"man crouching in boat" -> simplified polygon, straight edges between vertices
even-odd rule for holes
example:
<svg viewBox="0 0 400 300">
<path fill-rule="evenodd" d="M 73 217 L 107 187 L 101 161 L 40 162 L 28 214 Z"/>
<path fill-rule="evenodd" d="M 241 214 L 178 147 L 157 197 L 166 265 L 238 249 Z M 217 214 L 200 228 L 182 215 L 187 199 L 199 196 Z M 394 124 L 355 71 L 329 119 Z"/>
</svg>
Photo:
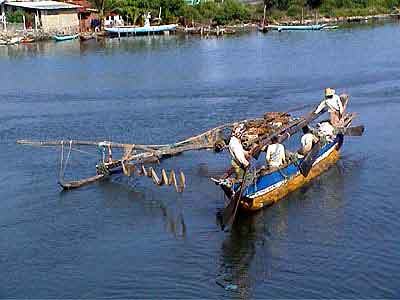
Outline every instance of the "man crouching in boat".
<svg viewBox="0 0 400 300">
<path fill-rule="evenodd" d="M 280 167 L 285 164 L 285 159 L 286 161 L 285 154 L 285 149 L 283 145 L 278 142 L 278 137 L 274 135 L 271 139 L 272 144 L 268 145 L 266 148 L 266 161 L 270 169 L 276 168 L 280 168 Z"/>
<path fill-rule="evenodd" d="M 327 142 L 331 142 L 335 139 L 336 135 L 335 132 L 335 128 L 334 128 L 329 120 L 324 120 L 326 121 L 322 121 L 317 124 L 318 135 Z"/>
<path fill-rule="evenodd" d="M 239 124 L 238 126 L 233 129 L 232 135 L 229 142 L 229 151 L 232 157 L 231 164 L 235 172 L 237 180 L 243 178 L 244 171 L 249 165 L 248 156 L 249 158 L 249 152 L 245 151 L 242 144 L 241 139 L 245 131 L 245 128 L 243 124 Z"/>
<path fill-rule="evenodd" d="M 314 145 L 315 144 L 319 141 L 317 137 L 313 134 L 308 126 L 302 127 L 303 135 L 301 139 L 301 143 L 302 147 L 300 151 L 299 152 L 299 156 L 302 157 L 306 155 L 306 154 L 310 152 Z"/>
</svg>

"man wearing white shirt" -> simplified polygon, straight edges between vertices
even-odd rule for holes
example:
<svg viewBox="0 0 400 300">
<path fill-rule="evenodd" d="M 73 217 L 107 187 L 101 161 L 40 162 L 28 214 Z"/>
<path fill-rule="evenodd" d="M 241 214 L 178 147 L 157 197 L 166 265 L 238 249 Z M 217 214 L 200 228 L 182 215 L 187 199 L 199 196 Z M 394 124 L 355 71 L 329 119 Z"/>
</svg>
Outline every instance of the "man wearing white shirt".
<svg viewBox="0 0 400 300">
<path fill-rule="evenodd" d="M 285 150 L 283 145 L 279 143 L 278 144 L 278 139 L 275 135 L 271 140 L 272 144 L 268 145 L 266 153 L 266 161 L 269 167 L 274 168 L 278 168 L 282 166 L 285 162 Z"/>
<path fill-rule="evenodd" d="M 304 135 L 302 136 L 301 141 L 302 146 L 301 153 L 302 155 L 306 155 L 309 151 L 310 152 L 314 144 L 318 142 L 318 138 L 312 133 L 311 132 L 308 126 L 306 126 L 302 128 L 303 132 Z"/>
<path fill-rule="evenodd" d="M 241 139 L 244 133 L 245 129 L 244 125 L 240 124 L 234 129 L 231 137 L 229 143 L 229 151 L 232 157 L 231 163 L 234 170 L 238 179 L 241 179 L 243 176 L 243 170 L 249 166 L 249 162 L 247 159 L 248 153 L 244 149 L 241 142 Z"/>
<path fill-rule="evenodd" d="M 335 94 L 335 90 L 330 88 L 326 88 L 325 91 L 325 98 L 319 105 L 315 111 L 316 115 L 317 114 L 322 111 L 325 107 L 327 107 L 331 117 L 331 121 L 332 125 L 337 126 L 339 126 L 338 127 L 343 125 L 341 121 L 345 108 L 339 96 Z"/>
</svg>

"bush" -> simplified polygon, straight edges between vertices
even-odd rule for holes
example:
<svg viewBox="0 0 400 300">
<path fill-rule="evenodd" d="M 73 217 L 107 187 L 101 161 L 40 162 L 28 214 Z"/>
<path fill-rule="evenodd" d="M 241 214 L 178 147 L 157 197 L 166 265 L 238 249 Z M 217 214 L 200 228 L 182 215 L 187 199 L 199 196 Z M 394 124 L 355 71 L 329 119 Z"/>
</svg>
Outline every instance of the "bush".
<svg viewBox="0 0 400 300">
<path fill-rule="evenodd" d="M 335 16 L 336 1 L 334 0 L 325 0 L 322 4 L 319 11 L 320 11 L 320 14 L 327 16 Z"/>
<path fill-rule="evenodd" d="M 287 15 L 291 17 L 294 17 L 301 16 L 302 11 L 302 7 L 301 7 L 297 5 L 291 5 L 288 9 L 287 11 Z"/>
<path fill-rule="evenodd" d="M 200 14 L 198 10 L 194 7 L 189 5 L 185 5 L 180 9 L 179 14 L 180 17 L 183 17 L 188 20 L 199 20 L 200 18 Z"/>
<path fill-rule="evenodd" d="M 204 20 L 213 20 L 219 12 L 219 7 L 217 3 L 213 2 L 203 2 L 196 6 L 195 6 L 199 13 L 203 21 Z"/>
<path fill-rule="evenodd" d="M 23 23 L 23 16 L 24 14 L 22 10 L 17 10 L 13 12 L 9 12 L 6 14 L 6 18 L 7 22 L 12 23 Z"/>
<path fill-rule="evenodd" d="M 249 8 L 236 0 L 225 0 L 220 6 L 213 20 L 219 25 L 224 25 L 234 21 L 241 21 L 248 20 L 251 18 L 251 14 Z"/>
</svg>

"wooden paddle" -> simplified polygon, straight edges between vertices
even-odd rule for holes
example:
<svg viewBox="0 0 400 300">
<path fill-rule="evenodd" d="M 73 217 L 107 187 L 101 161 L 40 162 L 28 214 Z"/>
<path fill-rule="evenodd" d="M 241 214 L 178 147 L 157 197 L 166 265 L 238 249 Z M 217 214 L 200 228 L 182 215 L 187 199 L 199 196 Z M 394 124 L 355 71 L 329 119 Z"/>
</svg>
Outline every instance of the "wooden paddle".
<svg viewBox="0 0 400 300">
<path fill-rule="evenodd" d="M 318 157 L 319 152 L 321 148 L 320 145 L 319 141 L 318 143 L 315 143 L 310 151 L 310 153 L 309 151 L 302 162 L 301 162 L 299 166 L 300 172 L 304 177 L 307 177 L 311 169 L 313 164 Z"/>
<path fill-rule="evenodd" d="M 239 189 L 233 196 L 230 202 L 224 210 L 222 214 L 222 220 L 220 220 L 221 230 L 222 228 L 223 231 L 226 226 L 231 226 L 234 222 L 238 208 L 242 194 L 245 183 L 245 181 L 246 175 L 249 168 L 248 166 L 244 171 L 241 184 Z"/>
<path fill-rule="evenodd" d="M 364 125 L 358 125 L 360 126 L 349 127 L 345 128 L 344 133 L 345 136 L 362 136 L 365 129 Z"/>
</svg>

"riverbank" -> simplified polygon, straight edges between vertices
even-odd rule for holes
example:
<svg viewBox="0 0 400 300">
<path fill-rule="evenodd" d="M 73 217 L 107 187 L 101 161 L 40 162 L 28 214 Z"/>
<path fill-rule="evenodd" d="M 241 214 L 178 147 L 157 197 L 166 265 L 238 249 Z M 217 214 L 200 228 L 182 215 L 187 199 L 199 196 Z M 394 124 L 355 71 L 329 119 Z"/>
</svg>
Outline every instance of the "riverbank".
<svg viewBox="0 0 400 300">
<path fill-rule="evenodd" d="M 382 22 L 400 19 L 400 14 L 380 14 L 378 15 L 355 16 L 341 17 L 343 16 L 334 17 L 326 17 L 326 16 L 315 18 L 308 17 L 308 18 L 301 19 L 294 17 L 289 17 L 285 16 L 279 19 L 271 19 L 269 24 L 274 25 L 298 25 L 302 24 L 306 25 L 317 24 L 339 25 L 355 23 L 364 23 L 377 21 Z M 176 29 L 176 34 L 182 34 L 208 36 L 219 36 L 245 34 L 257 30 L 259 24 L 255 23 L 242 23 L 222 26 L 197 23 L 193 23 L 189 26 L 178 25 Z M 20 31 L 14 32 L 0 31 L 0 45 L 4 46 L 11 45 L 15 45 L 21 43 L 31 43 L 43 41 L 49 41 L 53 39 L 53 35 L 39 30 L 37 31 L 32 30 L 28 31 Z M 83 41 L 93 38 L 97 39 L 112 38 L 107 32 L 103 31 L 101 32 L 84 32 L 80 33 Z"/>
</svg>

